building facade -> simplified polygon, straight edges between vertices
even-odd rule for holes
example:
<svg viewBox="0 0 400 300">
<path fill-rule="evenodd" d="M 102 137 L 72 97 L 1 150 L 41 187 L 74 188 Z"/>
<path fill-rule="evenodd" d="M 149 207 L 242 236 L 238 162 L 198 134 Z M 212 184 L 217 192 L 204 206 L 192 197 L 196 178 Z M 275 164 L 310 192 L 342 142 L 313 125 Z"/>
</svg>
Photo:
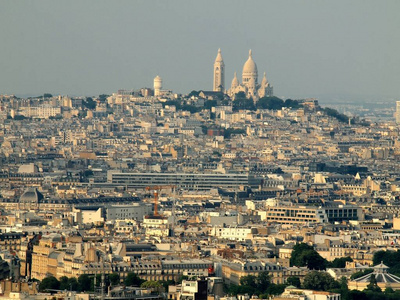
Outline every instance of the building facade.
<svg viewBox="0 0 400 300">
<path fill-rule="evenodd" d="M 108 172 L 108 182 L 114 184 L 122 185 L 131 188 L 141 188 L 143 189 L 150 186 L 175 185 L 177 188 L 181 188 L 187 190 L 208 190 L 219 187 L 224 188 L 237 190 L 244 186 L 248 186 L 251 182 L 248 180 L 250 179 L 249 175 L 244 173 L 226 174 L 187 173 L 128 173 L 112 172 Z"/>
<path fill-rule="evenodd" d="M 253 51 L 249 50 L 249 56 L 243 67 L 242 74 L 242 83 L 240 83 L 235 72 L 234 77 L 231 84 L 231 87 L 228 91 L 228 95 L 233 98 L 237 93 L 242 92 L 249 98 L 253 98 L 254 101 L 256 101 L 260 98 L 265 97 L 273 97 L 273 88 L 267 80 L 265 71 L 262 81 L 259 85 L 258 78 L 258 71 L 257 66 L 252 56 L 252 52 Z"/>
</svg>

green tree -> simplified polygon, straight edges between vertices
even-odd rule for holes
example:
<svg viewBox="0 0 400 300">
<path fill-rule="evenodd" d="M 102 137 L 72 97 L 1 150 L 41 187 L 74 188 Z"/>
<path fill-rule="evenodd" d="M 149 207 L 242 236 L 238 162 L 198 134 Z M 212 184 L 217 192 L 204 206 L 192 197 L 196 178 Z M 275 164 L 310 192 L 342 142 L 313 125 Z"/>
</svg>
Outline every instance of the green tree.
<svg viewBox="0 0 400 300">
<path fill-rule="evenodd" d="M 254 275 L 246 275 L 248 276 L 243 276 L 240 280 L 240 285 L 245 286 L 249 286 L 254 288 L 255 290 L 257 287 L 257 281 L 256 283 L 257 277 Z"/>
<path fill-rule="evenodd" d="M 78 280 L 74 277 L 72 277 L 68 279 L 68 290 L 77 291 L 79 290 L 79 285 Z"/>
<path fill-rule="evenodd" d="M 87 274 L 83 274 L 78 277 L 79 291 L 93 291 L 93 286 L 91 278 Z"/>
<path fill-rule="evenodd" d="M 313 250 L 313 247 L 305 243 L 298 243 L 300 244 L 296 244 L 293 248 L 290 259 L 290 266 L 300 266 L 298 265 L 302 262 L 299 259 L 300 255 L 305 251 L 309 250 Z"/>
<path fill-rule="evenodd" d="M 309 289 L 321 291 L 326 291 L 340 287 L 338 283 L 339 282 L 336 282 L 332 276 L 325 272 L 314 271 L 310 271 L 304 278 L 303 285 L 304 288 Z"/>
<path fill-rule="evenodd" d="M 256 110 L 256 108 L 254 104 L 253 99 L 249 98 L 250 99 L 244 98 L 236 98 L 236 96 L 234 102 L 233 100 L 233 105 L 232 107 L 233 111 L 246 110 Z"/>
<path fill-rule="evenodd" d="M 368 296 L 364 293 L 364 292 L 356 290 L 353 290 L 349 291 L 349 294 L 347 299 L 352 300 L 369 300 Z"/>
<path fill-rule="evenodd" d="M 229 139 L 232 135 L 239 134 L 244 134 L 247 132 L 243 129 L 237 128 L 228 128 L 224 130 L 224 137 L 225 139 Z"/>
<path fill-rule="evenodd" d="M 68 278 L 65 276 L 64 276 L 60 278 L 60 290 L 65 290 L 78 291 L 79 287 L 79 285 L 77 279 L 74 277 Z"/>
<path fill-rule="evenodd" d="M 113 274 L 109 274 L 108 278 L 110 282 L 111 285 L 119 285 L 120 283 L 120 275 L 117 273 L 111 273 Z"/>
<path fill-rule="evenodd" d="M 106 94 L 102 94 L 98 96 L 99 100 L 102 102 L 106 102 L 108 97 L 111 96 Z"/>
<path fill-rule="evenodd" d="M 362 271 L 359 271 L 352 274 L 350 277 L 351 280 L 356 279 L 373 272 L 373 269 L 369 268 Z"/>
<path fill-rule="evenodd" d="M 329 292 L 335 293 L 339 293 L 341 295 L 342 299 L 343 300 L 348 300 L 349 298 L 349 291 L 347 283 L 347 279 L 346 277 L 342 277 L 339 281 L 336 281 L 335 287 L 330 289 Z"/>
<path fill-rule="evenodd" d="M 384 292 L 386 294 L 391 294 L 395 292 L 393 289 L 394 288 L 388 287 L 387 287 Z"/>
<path fill-rule="evenodd" d="M 300 288 L 301 284 L 300 278 L 296 276 L 291 276 L 287 278 L 286 284 L 289 285 L 296 286 L 294 287 Z"/>
<path fill-rule="evenodd" d="M 294 108 L 298 108 L 303 106 L 296 100 L 288 99 L 286 101 L 285 99 L 284 105 L 285 107 Z"/>
<path fill-rule="evenodd" d="M 177 284 L 181 284 L 183 280 L 185 280 L 189 279 L 189 277 L 185 275 L 182 275 L 178 278 L 177 283 Z"/>
<path fill-rule="evenodd" d="M 161 282 L 157 281 L 150 280 L 150 281 L 143 282 L 140 287 L 145 288 L 150 288 L 160 293 L 161 292 L 163 292 L 164 288 Z"/>
<path fill-rule="evenodd" d="M 91 110 L 95 109 L 97 104 L 93 99 L 94 98 L 89 97 L 88 96 L 84 102 L 83 100 L 83 105 L 87 108 Z"/>
<path fill-rule="evenodd" d="M 332 268 L 345 268 L 346 266 L 346 262 L 351 262 L 354 260 L 350 257 L 343 257 L 341 258 L 335 258 L 332 262 L 328 262 L 327 265 L 327 267 Z"/>
<path fill-rule="evenodd" d="M 169 100 L 167 101 L 162 103 L 163 108 L 164 107 L 168 105 L 169 106 L 175 106 L 176 108 L 176 110 L 181 110 L 182 104 L 181 100 L 175 99 L 177 100 Z"/>
<path fill-rule="evenodd" d="M 163 285 L 165 291 L 168 291 L 168 287 L 175 284 L 175 281 L 173 280 L 166 280 L 168 281 L 163 280 L 162 281 L 158 281 Z"/>
<path fill-rule="evenodd" d="M 128 273 L 124 281 L 125 285 L 128 286 L 139 286 L 146 281 L 140 278 L 134 273 Z"/>
<path fill-rule="evenodd" d="M 337 110 L 327 107 L 322 110 L 325 112 L 326 116 L 327 115 L 337 119 L 337 120 L 341 122 L 346 123 L 349 121 L 349 117 L 345 115 L 340 113 Z"/>
<path fill-rule="evenodd" d="M 281 99 L 277 97 L 261 97 L 257 102 L 257 108 L 264 109 L 278 110 L 282 109 L 285 105 L 284 101 Z"/>
<path fill-rule="evenodd" d="M 257 289 L 260 291 L 264 291 L 270 286 L 271 282 L 271 276 L 267 273 L 269 272 L 261 272 L 256 279 Z"/>
<path fill-rule="evenodd" d="M 286 285 L 282 284 L 270 284 L 266 290 L 264 291 L 268 296 L 273 295 L 279 295 L 283 293 L 286 287 Z M 270 297 L 265 297 L 268 298 Z"/>
<path fill-rule="evenodd" d="M 204 107 L 204 108 L 208 109 L 212 109 L 210 108 L 217 106 L 217 101 L 215 100 L 207 100 L 206 102 L 205 100 Z"/>
<path fill-rule="evenodd" d="M 60 284 L 59 289 L 62 290 L 69 290 L 69 281 L 68 277 L 64 276 L 62 276 L 59 281 L 60 281 Z"/>
<path fill-rule="evenodd" d="M 320 256 L 318 252 L 313 249 L 313 247 L 304 243 L 301 243 L 294 246 L 293 249 L 290 260 L 290 266 L 296 266 L 300 267 L 305 266 L 312 270 L 324 270 L 326 267 L 326 260 Z"/>
<path fill-rule="evenodd" d="M 305 251 L 301 254 L 300 259 L 302 262 L 302 266 L 306 266 L 311 270 L 325 270 L 326 268 L 326 260 L 320 256 L 320 255 L 317 251 L 313 250 L 308 250 L 306 251 Z"/>
<path fill-rule="evenodd" d="M 191 113 L 195 113 L 201 111 L 201 108 L 197 107 L 193 105 L 192 105 L 185 104 L 181 106 L 181 110 L 184 111 L 189 111 Z"/>
<path fill-rule="evenodd" d="M 60 282 L 53 276 L 49 276 L 45 278 L 44 278 L 39 285 L 39 291 L 44 292 L 44 291 L 53 290 L 58 290 L 60 287 Z"/>
<path fill-rule="evenodd" d="M 197 91 L 193 90 L 188 94 L 188 98 L 192 97 L 193 96 L 198 97 L 200 92 L 202 91 Z"/>
<path fill-rule="evenodd" d="M 367 286 L 367 290 L 374 292 L 382 292 L 380 287 L 378 286 L 377 281 L 375 275 L 376 274 L 371 274 L 370 281 L 368 285 Z"/>
<path fill-rule="evenodd" d="M 245 92 L 241 91 L 237 93 L 236 93 L 234 97 L 236 99 L 246 99 L 246 95 Z"/>
</svg>

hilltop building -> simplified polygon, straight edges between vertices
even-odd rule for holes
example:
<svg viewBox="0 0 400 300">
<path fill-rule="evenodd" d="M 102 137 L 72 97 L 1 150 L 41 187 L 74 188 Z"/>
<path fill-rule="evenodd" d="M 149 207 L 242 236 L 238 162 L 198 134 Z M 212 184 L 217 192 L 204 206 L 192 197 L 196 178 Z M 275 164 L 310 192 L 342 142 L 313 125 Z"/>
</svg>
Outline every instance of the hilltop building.
<svg viewBox="0 0 400 300">
<path fill-rule="evenodd" d="M 242 74 L 242 83 L 240 83 L 237 77 L 237 73 L 235 71 L 234 77 L 231 84 L 231 88 L 226 92 L 229 96 L 233 97 L 240 92 L 244 92 L 248 98 L 252 97 L 255 101 L 263 97 L 273 97 L 273 88 L 268 81 L 265 72 L 262 80 L 259 85 L 258 78 L 258 71 L 257 66 L 252 56 L 252 52 L 253 51 L 249 50 L 249 56 L 243 67 Z"/>
<path fill-rule="evenodd" d="M 158 74 L 154 79 L 154 96 L 160 96 L 160 92 L 162 88 L 162 79 Z"/>
<path fill-rule="evenodd" d="M 225 88 L 225 78 L 224 69 L 225 67 L 221 52 L 219 48 L 218 53 L 216 59 L 214 63 L 214 78 L 213 91 L 218 92 L 224 92 Z"/>
<path fill-rule="evenodd" d="M 240 83 L 237 77 L 237 72 L 234 73 L 234 77 L 232 81 L 231 86 L 229 90 L 225 90 L 225 65 L 222 56 L 220 48 L 214 63 L 214 71 L 213 92 L 223 92 L 227 93 L 230 97 L 234 97 L 238 92 L 244 92 L 248 98 L 252 97 L 255 101 L 263 97 L 273 97 L 273 88 L 267 80 L 265 71 L 262 81 L 259 85 L 258 81 L 258 71 L 257 66 L 253 59 L 251 50 L 249 50 L 249 56 L 243 67 L 242 74 L 242 83 Z"/>
</svg>

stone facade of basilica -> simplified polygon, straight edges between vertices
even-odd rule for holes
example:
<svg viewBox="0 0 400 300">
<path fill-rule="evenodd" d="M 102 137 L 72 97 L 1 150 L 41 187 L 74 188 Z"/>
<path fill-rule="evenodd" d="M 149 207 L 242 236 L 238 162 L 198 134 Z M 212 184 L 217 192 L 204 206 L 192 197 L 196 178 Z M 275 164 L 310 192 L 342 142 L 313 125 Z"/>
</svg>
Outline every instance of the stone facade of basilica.
<svg viewBox="0 0 400 300">
<path fill-rule="evenodd" d="M 248 98 L 252 97 L 255 102 L 260 98 L 265 97 L 269 97 L 273 96 L 273 88 L 267 80 L 265 71 L 262 81 L 259 85 L 258 81 L 258 73 L 257 66 L 252 57 L 252 50 L 249 51 L 249 56 L 243 67 L 242 74 L 242 83 L 240 83 L 235 72 L 234 77 L 232 81 L 230 89 L 225 90 L 224 79 L 224 69 L 225 67 L 220 49 L 218 52 L 217 57 L 214 64 L 214 83 L 213 90 L 219 92 L 225 91 L 230 97 L 234 98 L 235 95 L 240 92 L 244 92 Z"/>
</svg>

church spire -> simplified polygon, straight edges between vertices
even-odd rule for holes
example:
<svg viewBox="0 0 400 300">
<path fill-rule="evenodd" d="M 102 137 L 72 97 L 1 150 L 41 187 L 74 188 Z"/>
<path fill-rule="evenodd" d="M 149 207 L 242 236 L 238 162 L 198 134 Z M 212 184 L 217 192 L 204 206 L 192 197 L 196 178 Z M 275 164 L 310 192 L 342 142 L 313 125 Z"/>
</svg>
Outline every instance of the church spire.
<svg viewBox="0 0 400 300">
<path fill-rule="evenodd" d="M 224 92 L 225 87 L 225 83 L 224 68 L 225 67 L 222 56 L 221 51 L 221 49 L 218 49 L 217 57 L 216 58 L 214 64 L 214 74 L 213 91 L 222 92 Z"/>
<path fill-rule="evenodd" d="M 266 72 L 264 72 L 263 78 L 261 84 L 261 85 L 265 87 L 266 86 L 268 85 L 268 81 L 266 76 Z"/>
<path fill-rule="evenodd" d="M 222 53 L 221 55 L 221 50 L 219 47 L 218 51 L 217 56 L 215 60 L 215 62 L 223 62 Z"/>
<path fill-rule="evenodd" d="M 237 73 L 235 70 L 234 75 L 234 77 L 231 84 L 231 89 L 233 88 L 237 88 L 235 87 L 239 86 L 239 82 L 237 77 Z"/>
</svg>

